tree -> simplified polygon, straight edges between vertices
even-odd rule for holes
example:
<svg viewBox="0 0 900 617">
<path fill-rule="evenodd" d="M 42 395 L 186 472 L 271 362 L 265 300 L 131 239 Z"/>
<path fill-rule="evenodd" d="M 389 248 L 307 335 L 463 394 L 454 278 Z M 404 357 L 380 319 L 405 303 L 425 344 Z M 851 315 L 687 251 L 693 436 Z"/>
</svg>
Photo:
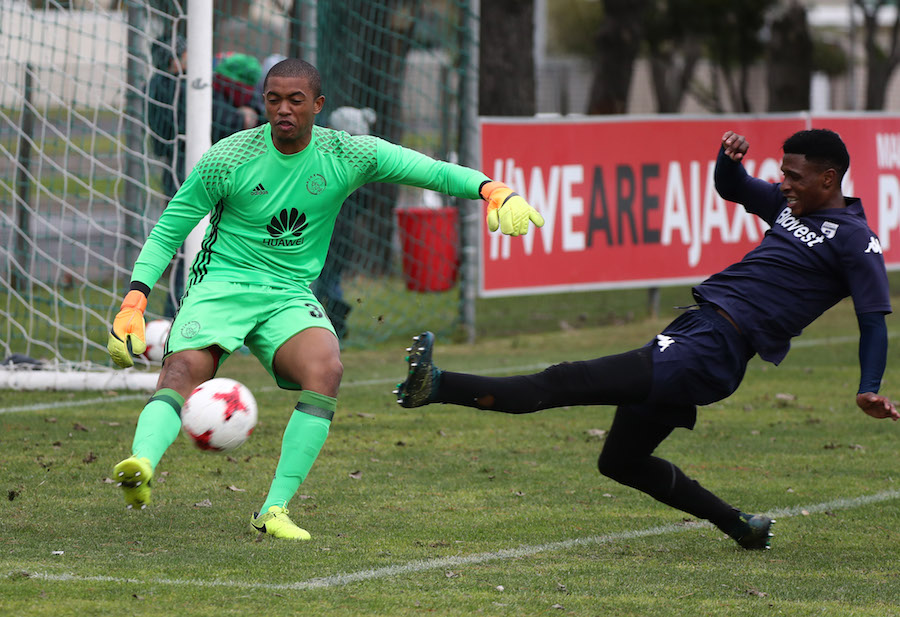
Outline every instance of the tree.
<svg viewBox="0 0 900 617">
<path fill-rule="evenodd" d="M 655 0 L 653 10 L 648 11 L 644 19 L 647 52 L 658 113 L 678 113 L 693 80 L 697 64 L 704 52 L 704 44 L 711 27 L 710 17 L 713 11 L 709 0 Z"/>
<path fill-rule="evenodd" d="M 768 96 L 768 111 L 773 112 L 794 111 L 808 109 L 810 100 L 810 84 L 813 67 L 813 43 L 808 26 L 806 9 L 795 0 L 771 21 L 771 39 L 766 53 Z"/>
<path fill-rule="evenodd" d="M 625 113 L 635 61 L 642 51 L 647 53 L 658 111 L 664 113 L 678 112 L 689 91 L 711 110 L 721 113 L 726 107 L 721 98 L 723 89 L 735 111 L 750 111 L 748 90 L 750 69 L 763 54 L 764 46 L 761 36 L 767 11 L 778 0 L 735 0 L 728 2 L 717 0 L 603 0 L 604 20 L 596 35 L 595 66 L 588 113 Z M 698 62 L 706 54 L 713 67 L 711 89 L 702 92 L 697 86 L 694 78 Z"/>
<path fill-rule="evenodd" d="M 596 36 L 596 55 L 594 61 L 594 73 L 589 97 L 588 114 L 617 114 L 626 113 L 627 109 L 628 97 L 635 61 L 640 51 L 644 33 L 642 21 L 650 4 L 650 0 L 603 0 L 604 19 Z"/>
<path fill-rule="evenodd" d="M 887 48 L 882 47 L 878 39 L 879 32 L 878 17 L 882 9 L 889 4 L 897 4 L 889 0 L 854 0 L 854 4 L 862 10 L 863 16 L 864 42 L 866 61 L 866 89 L 865 110 L 880 110 L 884 108 L 886 99 L 886 93 L 889 81 L 900 60 L 900 10 L 898 10 L 891 28 L 887 36 Z"/>
<path fill-rule="evenodd" d="M 593 56 L 595 49 L 595 35 L 599 30 L 603 20 L 603 6 L 595 0 L 555 0 L 547 3 L 547 50 L 549 54 L 578 56 L 588 58 Z"/>
<path fill-rule="evenodd" d="M 534 57 L 533 52 L 534 0 L 489 0 L 481 3 L 479 63 L 479 115 L 533 116 L 536 111 Z"/>
<path fill-rule="evenodd" d="M 720 83 L 727 95 L 733 110 L 740 113 L 752 112 L 749 96 L 749 79 L 750 69 L 763 55 L 765 48 L 761 35 L 766 22 L 766 14 L 778 0 L 736 0 L 731 2 L 713 2 L 710 6 L 718 12 L 712 17 L 715 27 L 710 30 L 708 42 L 708 51 L 713 67 L 713 86 L 711 92 L 707 93 L 709 106 L 716 111 L 724 110 L 720 97 Z"/>
</svg>

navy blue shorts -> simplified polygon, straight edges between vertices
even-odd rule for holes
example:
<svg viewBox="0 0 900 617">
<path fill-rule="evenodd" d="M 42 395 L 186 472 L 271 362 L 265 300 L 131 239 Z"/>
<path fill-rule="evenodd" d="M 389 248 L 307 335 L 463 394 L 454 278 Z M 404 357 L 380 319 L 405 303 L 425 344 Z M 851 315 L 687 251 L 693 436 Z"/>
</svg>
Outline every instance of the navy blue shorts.
<svg viewBox="0 0 900 617">
<path fill-rule="evenodd" d="M 644 347 L 650 350 L 653 366 L 653 381 L 648 399 L 641 403 L 625 405 L 621 407 L 652 417 L 655 421 L 671 426 L 693 428 L 696 421 L 696 407 L 724 399 L 735 391 L 743 379 L 748 361 L 754 354 L 752 347 L 736 328 L 710 304 L 702 304 L 683 313 Z"/>
</svg>

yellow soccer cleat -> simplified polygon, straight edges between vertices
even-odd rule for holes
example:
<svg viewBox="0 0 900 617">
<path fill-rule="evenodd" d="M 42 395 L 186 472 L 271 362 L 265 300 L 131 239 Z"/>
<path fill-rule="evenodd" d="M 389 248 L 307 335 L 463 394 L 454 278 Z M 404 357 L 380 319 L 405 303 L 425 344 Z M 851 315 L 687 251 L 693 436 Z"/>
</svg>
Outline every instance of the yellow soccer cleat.
<svg viewBox="0 0 900 617">
<path fill-rule="evenodd" d="M 122 488 L 126 504 L 128 509 L 136 508 L 141 509 L 145 508 L 151 501 L 151 482 L 153 475 L 153 470 L 148 459 L 131 456 L 117 464 L 114 469 L 114 479 L 117 483 L 117 486 Z"/>
<path fill-rule="evenodd" d="M 287 509 L 281 506 L 273 505 L 268 508 L 268 511 L 262 514 L 254 513 L 251 519 L 251 526 L 258 531 L 279 538 L 302 541 L 310 540 L 311 536 L 307 531 L 299 527 L 289 518 Z"/>
</svg>

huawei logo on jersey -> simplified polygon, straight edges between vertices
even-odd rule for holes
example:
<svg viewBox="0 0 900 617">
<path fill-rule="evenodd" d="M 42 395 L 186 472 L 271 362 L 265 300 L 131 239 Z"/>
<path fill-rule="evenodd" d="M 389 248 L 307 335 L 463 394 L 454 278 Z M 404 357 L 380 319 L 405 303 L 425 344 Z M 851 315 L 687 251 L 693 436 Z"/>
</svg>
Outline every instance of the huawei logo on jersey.
<svg viewBox="0 0 900 617">
<path fill-rule="evenodd" d="M 269 246 L 295 246 L 303 243 L 302 233 L 308 225 L 305 213 L 300 213 L 298 209 L 292 208 L 289 210 L 284 208 L 278 215 L 273 217 L 266 228 L 271 238 L 263 241 L 264 245 Z"/>
</svg>

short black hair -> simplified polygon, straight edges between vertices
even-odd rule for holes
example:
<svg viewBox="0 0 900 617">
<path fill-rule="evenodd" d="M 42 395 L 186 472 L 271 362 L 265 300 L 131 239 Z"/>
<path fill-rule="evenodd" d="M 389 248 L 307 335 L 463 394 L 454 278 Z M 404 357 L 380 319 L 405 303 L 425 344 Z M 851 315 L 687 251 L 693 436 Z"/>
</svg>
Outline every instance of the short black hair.
<svg viewBox="0 0 900 617">
<path fill-rule="evenodd" d="M 797 132 L 784 141 L 783 150 L 784 154 L 800 154 L 805 156 L 808 161 L 827 168 L 833 168 L 837 171 L 839 179 L 843 178 L 850 165 L 850 158 L 844 142 L 836 132 L 828 129 L 811 129 Z"/>
<path fill-rule="evenodd" d="M 269 71 L 265 77 L 263 84 L 263 90 L 265 93 L 269 77 L 299 77 L 306 78 L 313 91 L 312 96 L 316 98 L 321 95 L 321 77 L 316 67 L 309 63 L 301 59 L 295 58 L 287 58 L 275 64 Z"/>
</svg>

